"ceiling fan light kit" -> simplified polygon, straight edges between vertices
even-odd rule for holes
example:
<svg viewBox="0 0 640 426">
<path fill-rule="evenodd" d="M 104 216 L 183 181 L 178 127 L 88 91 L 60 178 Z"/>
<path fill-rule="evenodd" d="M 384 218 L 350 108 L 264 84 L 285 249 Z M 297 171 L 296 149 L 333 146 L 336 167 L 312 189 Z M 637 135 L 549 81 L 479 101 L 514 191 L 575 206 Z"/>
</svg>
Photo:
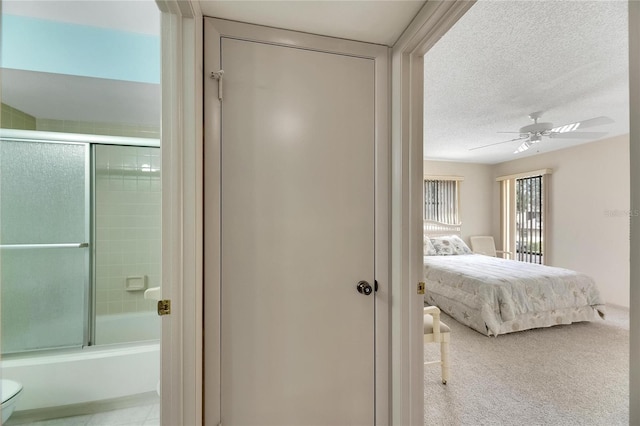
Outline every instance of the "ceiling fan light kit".
<svg viewBox="0 0 640 426">
<path fill-rule="evenodd" d="M 517 154 L 525 151 L 530 148 L 530 143 L 527 141 L 526 141 L 520 145 L 514 152 L 514 154 Z"/>
</svg>

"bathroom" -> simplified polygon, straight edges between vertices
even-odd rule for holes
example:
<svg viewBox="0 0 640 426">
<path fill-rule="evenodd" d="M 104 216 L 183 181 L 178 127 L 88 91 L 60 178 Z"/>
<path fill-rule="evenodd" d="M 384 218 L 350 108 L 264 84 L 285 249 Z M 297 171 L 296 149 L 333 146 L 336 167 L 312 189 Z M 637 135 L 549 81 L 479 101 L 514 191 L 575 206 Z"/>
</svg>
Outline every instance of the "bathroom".
<svg viewBox="0 0 640 426">
<path fill-rule="evenodd" d="M 156 312 L 156 297 L 149 294 L 161 286 L 160 83 L 160 14 L 154 2 L 29 2 L 5 1 L 2 5 L 2 114 L 0 123 L 0 260 L 2 417 L 4 425 L 31 424 L 58 418 L 73 418 L 73 424 L 120 424 L 159 424 L 159 399 L 158 395 L 160 319 Z M 104 26 L 112 20 L 118 26 Z"/>
</svg>

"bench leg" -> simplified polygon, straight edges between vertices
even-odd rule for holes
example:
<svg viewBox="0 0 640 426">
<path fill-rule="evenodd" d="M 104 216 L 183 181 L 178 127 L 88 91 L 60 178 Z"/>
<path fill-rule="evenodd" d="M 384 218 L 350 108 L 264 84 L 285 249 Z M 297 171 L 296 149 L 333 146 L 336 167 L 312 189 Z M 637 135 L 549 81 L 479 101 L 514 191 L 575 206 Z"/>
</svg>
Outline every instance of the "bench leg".
<svg viewBox="0 0 640 426">
<path fill-rule="evenodd" d="M 442 383 L 446 385 L 449 378 L 449 341 L 445 341 L 441 343 L 441 361 L 442 379 Z"/>
</svg>

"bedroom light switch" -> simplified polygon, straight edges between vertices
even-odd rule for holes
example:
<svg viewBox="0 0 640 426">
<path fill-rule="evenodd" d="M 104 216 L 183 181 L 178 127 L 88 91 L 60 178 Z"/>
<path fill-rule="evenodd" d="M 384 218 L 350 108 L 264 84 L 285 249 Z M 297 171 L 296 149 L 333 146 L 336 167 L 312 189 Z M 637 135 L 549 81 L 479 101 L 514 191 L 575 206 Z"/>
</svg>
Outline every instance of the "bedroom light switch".
<svg viewBox="0 0 640 426">
<path fill-rule="evenodd" d="M 425 283 L 423 282 L 419 282 L 418 285 L 417 289 L 417 293 L 422 295 L 425 294 Z"/>
</svg>

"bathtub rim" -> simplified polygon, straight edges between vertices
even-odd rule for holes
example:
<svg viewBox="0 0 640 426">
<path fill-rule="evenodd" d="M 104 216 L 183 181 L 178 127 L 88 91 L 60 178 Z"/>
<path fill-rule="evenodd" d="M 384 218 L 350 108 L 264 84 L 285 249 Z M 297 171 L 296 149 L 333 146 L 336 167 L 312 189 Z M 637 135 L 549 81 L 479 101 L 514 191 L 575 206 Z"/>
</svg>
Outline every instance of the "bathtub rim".
<svg viewBox="0 0 640 426">
<path fill-rule="evenodd" d="M 18 367 L 43 364 L 41 363 L 72 362 L 82 360 L 129 355 L 141 353 L 159 351 L 160 347 L 160 340 L 145 341 L 80 347 L 52 349 L 25 352 L 3 355 L 0 361 L 0 376 L 4 377 L 3 372 L 4 368 Z"/>
</svg>

